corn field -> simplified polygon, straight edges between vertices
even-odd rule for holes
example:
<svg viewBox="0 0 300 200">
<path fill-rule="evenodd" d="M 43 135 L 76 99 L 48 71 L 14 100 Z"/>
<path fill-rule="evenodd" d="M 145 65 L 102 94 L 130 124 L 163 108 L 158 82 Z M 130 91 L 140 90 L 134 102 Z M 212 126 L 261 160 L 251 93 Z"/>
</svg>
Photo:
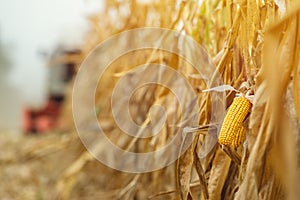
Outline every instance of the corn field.
<svg viewBox="0 0 300 200">
<path fill-rule="evenodd" d="M 102 122 L 102 127 L 110 141 L 125 150 L 145 153 L 167 146 L 179 129 L 175 127 L 163 127 L 156 136 L 144 139 L 138 139 L 125 135 L 116 124 L 109 105 L 108 98 L 120 78 L 135 67 L 145 63 L 166 64 L 185 76 L 197 96 L 196 100 L 199 106 L 195 126 L 185 126 L 190 130 L 182 142 L 189 140 L 190 144 L 178 159 L 166 167 L 148 173 L 135 173 L 123 172 L 107 167 L 93 157 L 81 143 L 73 120 L 72 103 L 73 85 L 70 86 L 67 100 L 57 133 L 39 138 L 27 138 L 30 145 L 23 146 L 16 158 L 2 157 L 1 168 L 12 168 L 17 165 L 38 170 L 31 183 L 19 182 L 20 188 L 31 184 L 32 196 L 19 195 L 11 187 L 8 193 L 15 199 L 160 199 L 208 199 L 212 200 L 223 199 L 298 199 L 300 195 L 300 80 L 300 3 L 296 0 L 206 0 L 202 1 L 190 0 L 175 1 L 171 0 L 157 1 L 126 0 L 116 1 L 106 1 L 104 10 L 88 17 L 90 28 L 85 37 L 85 43 L 81 47 L 81 54 L 76 57 L 67 57 L 62 59 L 76 59 L 78 72 L 85 59 L 98 44 L 117 34 L 138 28 L 153 27 L 171 30 L 192 38 L 203 48 L 212 60 L 200 64 L 209 65 L 218 72 L 223 85 L 230 86 L 235 89 L 226 90 L 224 98 L 226 111 L 214 113 L 211 109 L 211 93 L 202 91 L 212 87 L 198 78 L 199 74 L 180 56 L 166 51 L 147 49 L 132 52 L 121 56 L 113 62 L 103 78 L 99 82 L 95 95 L 95 104 L 98 120 Z M 159 122 L 161 115 L 156 113 L 149 119 L 151 107 L 158 104 L 163 105 L 168 113 L 167 120 L 176 122 L 183 117 L 183 113 L 174 102 L 172 92 L 161 86 L 151 86 L 136 91 L 131 104 L 131 112 L 138 124 L 147 125 L 152 121 Z M 218 142 L 214 145 L 201 157 L 204 147 L 208 144 L 214 125 L 212 119 L 215 114 L 217 118 L 225 118 Z M 238 94 L 250 100 L 243 105 L 232 107 Z M 161 78 L 165 81 L 178 81 L 167 73 L 163 73 Z M 194 101 L 186 94 L 185 103 L 188 104 Z M 134 43 L 137 38 L 128 38 L 127 45 Z M 93 57 L 93 63 L 97 63 L 97 57 Z M 182 149 L 182 144 L 178 144 L 178 151 Z M 150 74 L 145 74 L 140 79 L 144 79 Z M 180 41 L 172 41 L 181 46 Z M 152 162 L 162 162 L 155 158 Z M 166 38 L 162 42 L 171 42 Z M 218 126 L 222 127 L 222 120 Z"/>
</svg>

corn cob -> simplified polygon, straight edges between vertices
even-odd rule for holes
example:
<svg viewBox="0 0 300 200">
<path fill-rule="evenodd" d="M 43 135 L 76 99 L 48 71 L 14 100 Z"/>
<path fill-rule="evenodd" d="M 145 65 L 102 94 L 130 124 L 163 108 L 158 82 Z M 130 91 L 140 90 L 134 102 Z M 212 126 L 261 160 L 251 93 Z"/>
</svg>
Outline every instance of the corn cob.
<svg viewBox="0 0 300 200">
<path fill-rule="evenodd" d="M 228 111 L 224 119 L 224 121 L 222 125 L 218 139 L 218 142 L 223 145 L 230 146 L 237 148 L 239 146 L 244 142 L 246 134 L 245 135 L 245 130 L 242 123 L 250 111 L 252 106 L 249 100 L 244 97 L 238 97 L 236 98 L 235 98 Z"/>
</svg>

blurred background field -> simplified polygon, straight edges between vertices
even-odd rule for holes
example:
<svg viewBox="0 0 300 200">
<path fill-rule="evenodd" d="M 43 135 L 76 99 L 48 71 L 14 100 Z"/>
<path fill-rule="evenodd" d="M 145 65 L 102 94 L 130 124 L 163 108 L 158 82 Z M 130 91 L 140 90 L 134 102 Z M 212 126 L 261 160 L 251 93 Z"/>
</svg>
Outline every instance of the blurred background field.
<svg viewBox="0 0 300 200">
<path fill-rule="evenodd" d="M 256 1 L 246 0 L 176 1 L 171 0 L 157 1 L 140 0 L 84 1 L 31 1 L 22 3 L 14 1 L 0 3 L 0 90 L 1 94 L 0 115 L 0 199 L 297 199 L 300 195 L 299 191 L 300 131 L 299 119 L 300 115 L 300 6 L 298 0 L 284 0 Z M 244 124 L 247 136 L 244 144 L 236 149 L 228 148 L 239 162 L 227 155 L 220 145 L 215 145 L 206 157 L 201 157 L 199 153 L 208 136 L 198 132 L 194 134 L 192 145 L 187 150 L 175 163 L 157 171 L 141 174 L 124 173 L 110 168 L 100 163 L 86 151 L 76 132 L 72 112 L 72 88 L 76 74 L 83 60 L 97 44 L 113 35 L 127 30 L 144 27 L 156 27 L 172 29 L 191 37 L 203 47 L 210 56 L 224 83 L 230 85 L 244 93 L 250 91 L 253 98 L 251 113 Z M 168 64 L 185 76 L 198 95 L 199 111 L 197 117 L 199 126 L 210 125 L 212 113 L 208 94 L 199 92 L 199 88 L 207 87 L 180 57 L 159 51 L 146 50 L 122 57 L 111 65 L 116 68 L 106 73 L 110 74 L 97 89 L 96 100 L 97 117 L 104 122 L 103 127 L 110 139 L 124 149 L 131 147 L 138 152 L 145 152 L 165 146 L 175 133 L 173 128 L 163 127 L 157 136 L 145 141 L 135 140 L 129 137 L 122 137 L 122 132 L 115 124 L 106 101 L 118 79 L 125 73 L 146 60 L 150 63 Z M 132 114 L 140 124 L 147 123 L 150 108 L 159 102 L 170 110 L 169 120 L 180 118 L 181 114 L 176 104 L 171 103 L 172 93 L 159 87 L 150 87 L 137 93 L 132 104 Z M 226 108 L 230 105 L 236 95 L 236 91 L 227 91 L 226 96 Z M 127 41 L 128 45 L 136 38 L 131 38 Z M 194 100 L 186 98 L 187 104 Z"/>
<path fill-rule="evenodd" d="M 29 105 L 34 107 L 38 107 L 45 103 L 45 99 L 47 98 L 49 73 L 48 62 L 53 54 L 57 54 L 56 50 L 62 49 L 71 50 L 83 43 L 84 35 L 89 26 L 86 17 L 91 13 L 100 11 L 103 4 L 101 1 L 62 1 L 37 1 L 33 0 L 28 2 L 10 1 L 6 2 L 2 1 L 0 8 L 0 34 L 1 56 L 1 93 L 6 95 L 1 95 L 1 110 L 6 111 L 1 113 L 1 127 L 15 127 L 20 128 L 21 108 L 24 105 Z M 10 103 L 14 105 L 9 107 Z"/>
</svg>

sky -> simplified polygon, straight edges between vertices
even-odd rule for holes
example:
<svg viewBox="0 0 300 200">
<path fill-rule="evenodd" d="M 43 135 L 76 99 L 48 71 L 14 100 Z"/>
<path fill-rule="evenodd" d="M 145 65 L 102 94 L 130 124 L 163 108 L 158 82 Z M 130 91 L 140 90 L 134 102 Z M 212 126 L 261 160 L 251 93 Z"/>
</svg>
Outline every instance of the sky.
<svg viewBox="0 0 300 200">
<path fill-rule="evenodd" d="M 10 126 L 20 126 L 21 109 L 24 105 L 35 106 L 42 105 L 45 99 L 47 91 L 47 70 L 46 62 L 47 55 L 50 55 L 57 46 L 61 45 L 71 47 L 75 47 L 82 42 L 84 34 L 88 27 L 85 17 L 89 14 L 95 12 L 100 12 L 103 2 L 100 0 L 29 0 L 25 1 L 17 0 L 0 0 L 0 47 L 5 51 L 5 55 L 10 62 L 9 68 L 0 62 L 0 77 L 1 81 L 0 92 L 1 97 L 0 106 L 0 127 L 10 124 Z M 4 112 L 10 112 L 9 114 Z"/>
</svg>

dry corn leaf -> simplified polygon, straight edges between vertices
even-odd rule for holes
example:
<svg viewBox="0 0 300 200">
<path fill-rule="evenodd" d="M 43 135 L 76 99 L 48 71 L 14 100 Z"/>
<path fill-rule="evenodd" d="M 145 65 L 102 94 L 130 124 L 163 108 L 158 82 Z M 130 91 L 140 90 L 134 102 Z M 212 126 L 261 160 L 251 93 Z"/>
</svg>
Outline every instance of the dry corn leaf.
<svg viewBox="0 0 300 200">
<path fill-rule="evenodd" d="M 231 160 L 227 155 L 226 153 L 219 149 L 216 153 L 216 154 L 212 163 L 212 167 L 209 174 L 208 186 L 209 198 L 213 200 L 221 199 L 221 195 L 228 173 L 231 161 Z"/>
<path fill-rule="evenodd" d="M 177 184 L 180 195 L 182 200 L 186 200 L 192 198 L 190 189 L 191 175 L 193 165 L 194 161 L 194 151 L 196 144 L 197 140 L 196 139 L 200 136 L 192 133 L 186 133 L 184 137 L 181 149 L 182 152 L 182 149 L 187 149 L 178 160 L 177 167 Z M 189 144 L 191 145 L 187 148 L 186 147 L 186 145 L 190 145 Z"/>
</svg>

